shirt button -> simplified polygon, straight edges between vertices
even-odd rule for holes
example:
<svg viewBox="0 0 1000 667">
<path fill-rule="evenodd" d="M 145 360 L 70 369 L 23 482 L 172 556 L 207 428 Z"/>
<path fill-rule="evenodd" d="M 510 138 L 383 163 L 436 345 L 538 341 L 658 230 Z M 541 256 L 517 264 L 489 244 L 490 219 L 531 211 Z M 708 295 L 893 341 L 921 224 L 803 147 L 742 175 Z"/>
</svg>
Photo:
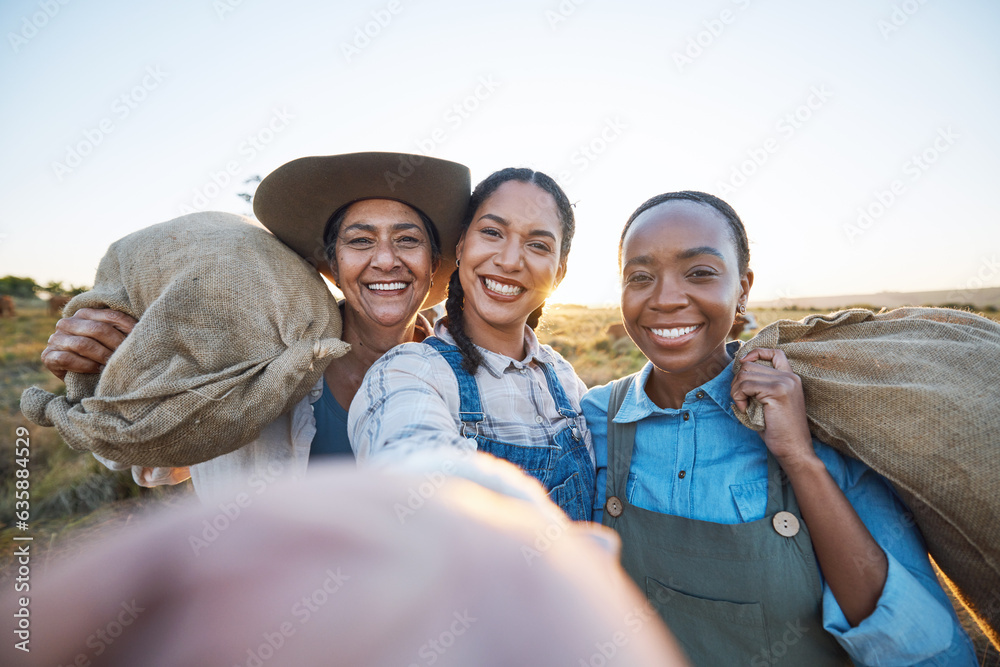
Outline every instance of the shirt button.
<svg viewBox="0 0 1000 667">
<path fill-rule="evenodd" d="M 792 513 L 786 511 L 782 511 L 775 514 L 772 520 L 773 527 L 780 536 L 787 537 L 793 537 L 799 533 L 800 525 L 798 518 Z"/>
<path fill-rule="evenodd" d="M 702 399 L 705 398 L 706 395 L 704 391 L 698 391 L 696 395 L 697 400 L 698 399 Z"/>
<path fill-rule="evenodd" d="M 535 418 L 536 423 L 540 423 L 539 424 L 543 423 L 544 419 L 541 415 L 536 415 Z"/>
<path fill-rule="evenodd" d="M 686 471 L 682 470 L 678 473 L 678 477 L 681 479 L 684 479 L 686 475 Z"/>
<path fill-rule="evenodd" d="M 608 498 L 605 504 L 605 509 L 611 517 L 617 517 L 621 515 L 623 511 L 623 504 L 621 500 L 614 496 Z"/>
<path fill-rule="evenodd" d="M 688 421 L 690 417 L 690 415 L 688 412 L 684 412 L 686 413 L 683 413 L 683 419 L 684 421 Z"/>
</svg>

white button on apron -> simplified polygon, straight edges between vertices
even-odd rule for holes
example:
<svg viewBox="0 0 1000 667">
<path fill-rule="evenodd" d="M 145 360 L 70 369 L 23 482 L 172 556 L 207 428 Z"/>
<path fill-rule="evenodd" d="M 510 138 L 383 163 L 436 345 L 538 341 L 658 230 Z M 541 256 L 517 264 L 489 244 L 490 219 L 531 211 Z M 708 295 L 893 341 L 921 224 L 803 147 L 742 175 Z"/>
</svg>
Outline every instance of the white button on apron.
<svg viewBox="0 0 1000 667">
<path fill-rule="evenodd" d="M 777 533 L 785 537 L 793 537 L 799 533 L 800 525 L 798 518 L 792 513 L 785 511 L 780 511 L 775 514 L 772 520 L 772 523 Z"/>
</svg>

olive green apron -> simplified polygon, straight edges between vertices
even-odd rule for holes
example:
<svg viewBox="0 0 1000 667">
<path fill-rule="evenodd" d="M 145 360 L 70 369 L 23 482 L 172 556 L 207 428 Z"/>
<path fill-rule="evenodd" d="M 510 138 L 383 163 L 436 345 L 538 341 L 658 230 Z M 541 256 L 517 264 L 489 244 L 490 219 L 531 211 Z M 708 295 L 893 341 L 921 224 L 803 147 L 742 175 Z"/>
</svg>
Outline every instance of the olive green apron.
<svg viewBox="0 0 1000 667">
<path fill-rule="evenodd" d="M 608 458 L 606 499 L 603 522 L 618 532 L 622 540 L 622 564 L 679 641 L 695 666 L 774 665 L 817 667 L 852 664 L 846 653 L 822 626 L 822 586 L 808 531 L 801 520 L 795 497 L 775 459 L 768 452 L 768 496 L 765 517 L 749 523 L 721 524 L 655 512 L 628 504 L 625 493 L 635 435 L 635 423 L 615 424 L 613 419 L 624 399 L 631 377 L 615 382 L 608 414 Z"/>
</svg>

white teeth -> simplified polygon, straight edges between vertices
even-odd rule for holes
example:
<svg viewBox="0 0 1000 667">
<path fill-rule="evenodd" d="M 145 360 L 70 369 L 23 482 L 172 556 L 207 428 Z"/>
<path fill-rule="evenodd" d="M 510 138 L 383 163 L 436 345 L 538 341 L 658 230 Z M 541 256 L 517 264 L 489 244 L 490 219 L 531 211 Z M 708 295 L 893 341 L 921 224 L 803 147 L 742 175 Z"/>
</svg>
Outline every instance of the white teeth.
<svg viewBox="0 0 1000 667">
<path fill-rule="evenodd" d="M 689 327 L 667 329 L 650 329 L 654 334 L 660 337 L 667 338 L 677 338 L 692 332 L 699 328 L 696 326 L 691 326 Z"/>
<path fill-rule="evenodd" d="M 503 284 L 485 277 L 484 280 L 487 288 L 494 292 L 505 295 L 516 295 L 523 292 L 525 288 L 516 286 Z"/>
<path fill-rule="evenodd" d="M 390 283 L 372 283 L 367 285 L 368 289 L 376 291 L 389 291 L 402 289 L 406 287 L 408 283 L 400 282 L 394 282 Z"/>
</svg>

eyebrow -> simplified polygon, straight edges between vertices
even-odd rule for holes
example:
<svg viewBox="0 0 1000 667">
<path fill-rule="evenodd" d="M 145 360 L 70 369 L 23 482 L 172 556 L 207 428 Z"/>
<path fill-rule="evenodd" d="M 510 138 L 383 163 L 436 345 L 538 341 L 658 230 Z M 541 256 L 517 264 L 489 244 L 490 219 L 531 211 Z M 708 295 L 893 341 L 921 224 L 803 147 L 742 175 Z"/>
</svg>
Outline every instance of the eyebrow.
<svg viewBox="0 0 1000 667">
<path fill-rule="evenodd" d="M 682 251 L 676 255 L 676 260 L 684 260 L 703 255 L 708 255 L 716 257 L 725 261 L 725 256 L 718 250 L 710 246 L 699 246 Z M 641 255 L 631 259 L 623 265 L 623 269 L 635 265 L 649 265 L 655 263 L 655 258 L 651 255 Z"/>
<path fill-rule="evenodd" d="M 369 223 L 357 222 L 342 228 L 341 232 L 358 231 L 364 231 L 374 233 L 377 231 L 375 226 Z M 413 229 L 420 229 L 420 226 L 411 222 L 401 222 L 393 225 L 391 229 L 394 231 L 408 230 Z"/>
<path fill-rule="evenodd" d="M 647 265 L 653 263 L 653 257 L 649 255 L 642 255 L 633 258 L 624 264 L 622 268 L 624 269 L 634 265 Z"/>
<path fill-rule="evenodd" d="M 488 219 L 496 222 L 508 228 L 511 224 L 503 218 L 494 214 L 487 213 L 479 217 L 479 220 Z M 551 239 L 553 242 L 556 241 L 556 236 L 550 231 L 542 229 L 536 229 L 529 232 L 529 236 L 543 236 Z"/>
<path fill-rule="evenodd" d="M 691 248 L 681 252 L 676 257 L 681 260 L 688 259 L 702 255 L 709 255 L 714 256 L 722 260 L 726 259 L 722 252 L 710 246 L 698 246 L 700 247 Z"/>
</svg>

